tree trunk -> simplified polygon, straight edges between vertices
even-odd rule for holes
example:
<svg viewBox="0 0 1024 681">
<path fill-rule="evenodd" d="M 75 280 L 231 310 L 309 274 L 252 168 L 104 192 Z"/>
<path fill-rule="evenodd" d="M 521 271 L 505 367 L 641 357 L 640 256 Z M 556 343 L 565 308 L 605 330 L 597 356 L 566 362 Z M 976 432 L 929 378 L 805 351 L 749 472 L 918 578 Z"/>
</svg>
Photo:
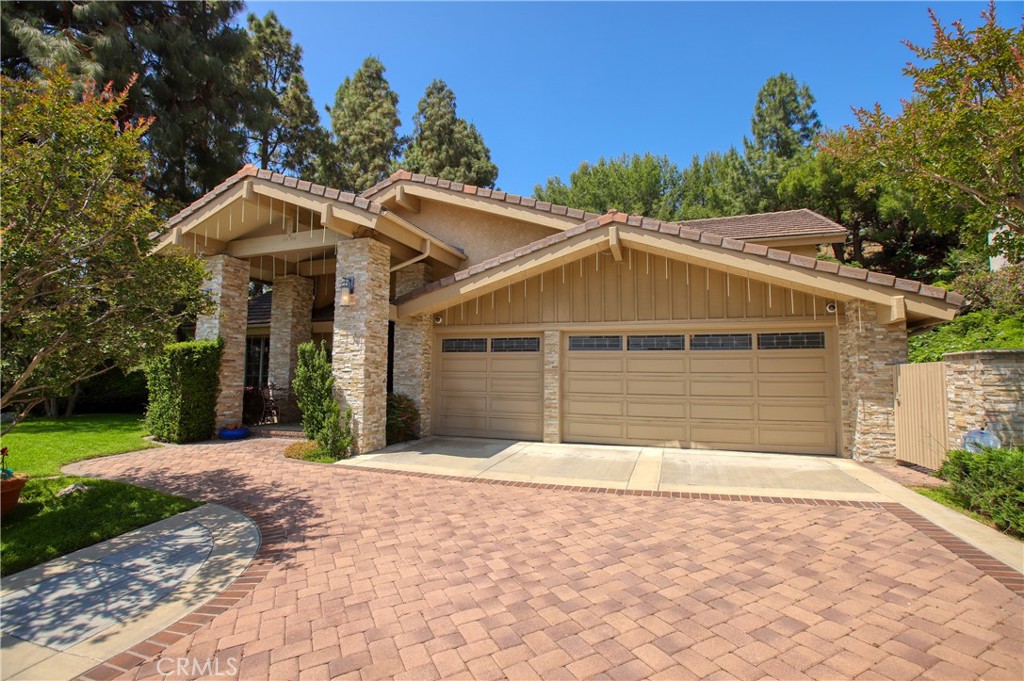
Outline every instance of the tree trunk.
<svg viewBox="0 0 1024 681">
<path fill-rule="evenodd" d="M 55 397 L 50 397 L 45 400 L 44 404 L 45 412 L 45 416 L 54 418 L 59 416 L 59 398 Z"/>
<path fill-rule="evenodd" d="M 71 395 L 67 398 L 67 402 L 64 415 L 65 417 L 69 417 L 73 416 L 77 400 L 81 393 L 81 383 L 75 382 Z"/>
</svg>

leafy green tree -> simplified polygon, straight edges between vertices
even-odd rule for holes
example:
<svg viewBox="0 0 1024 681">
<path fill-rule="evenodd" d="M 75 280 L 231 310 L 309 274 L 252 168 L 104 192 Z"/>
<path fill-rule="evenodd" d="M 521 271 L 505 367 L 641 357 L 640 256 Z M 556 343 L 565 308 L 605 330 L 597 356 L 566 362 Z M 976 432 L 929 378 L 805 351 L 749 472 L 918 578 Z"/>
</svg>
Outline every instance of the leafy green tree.
<svg viewBox="0 0 1024 681">
<path fill-rule="evenodd" d="M 741 155 L 732 147 L 725 153 L 711 152 L 701 159 L 695 154 L 689 166 L 681 172 L 681 215 L 683 219 L 694 219 L 727 216 L 742 214 L 752 199 L 749 185 L 748 170 Z"/>
<path fill-rule="evenodd" d="M 174 340 L 176 329 L 209 305 L 201 290 L 204 274 L 201 262 L 190 254 L 151 255 L 151 235 L 161 224 L 143 184 L 148 158 L 140 143 L 148 130 L 149 120 L 116 123 L 128 96 L 109 87 L 100 92 L 87 89 L 80 99 L 72 76 L 64 69 L 42 72 L 39 82 L 0 78 L 3 117 L 0 121 L 0 209 L 4 215 L 0 259 L 0 312 L 3 322 L 3 354 L 0 360 L 1 409 L 17 407 L 22 416 L 48 397 L 68 394 L 73 384 L 117 367 L 130 368 L 159 353 L 165 344 Z"/>
<path fill-rule="evenodd" d="M 246 121 L 250 157 L 259 167 L 306 177 L 313 175 L 315 159 L 321 152 L 327 137 L 303 76 L 301 46 L 293 44 L 291 31 L 282 25 L 274 12 L 268 12 L 262 19 L 251 13 L 248 18 L 249 47 L 243 66 L 243 81 L 249 84 L 255 105 L 247 112 Z"/>
<path fill-rule="evenodd" d="M 414 117 L 414 132 L 401 164 L 407 170 L 457 182 L 484 187 L 493 187 L 498 175 L 498 167 L 491 161 L 490 152 L 476 126 L 457 116 L 455 94 L 443 80 L 434 80 L 428 87 Z"/>
<path fill-rule="evenodd" d="M 160 202 L 161 212 L 169 213 L 216 186 L 243 163 L 246 145 L 242 116 L 255 106 L 250 89 L 240 78 L 242 61 L 248 52 L 247 32 L 234 24 L 243 4 L 238 0 L 220 0 L 205 2 L 109 2 L 86 0 L 79 2 L 3 3 L 3 73 L 13 77 L 39 77 L 42 68 L 63 65 L 76 77 L 78 92 L 86 88 L 90 78 L 100 82 L 112 82 L 119 91 L 137 77 L 118 116 L 122 124 L 141 116 L 155 119 L 142 141 L 151 156 L 145 185 Z"/>
<path fill-rule="evenodd" d="M 558 177 L 550 178 L 544 186 L 537 185 L 533 193 L 537 199 L 602 214 L 613 209 L 663 220 L 679 219 L 682 196 L 680 170 L 665 156 L 657 156 L 647 153 L 621 156 L 611 159 L 600 158 L 595 165 L 584 161 L 570 176 L 568 186 Z"/>
<path fill-rule="evenodd" d="M 329 110 L 336 149 L 327 151 L 328 161 L 321 164 L 320 174 L 334 186 L 359 191 L 367 189 L 388 176 L 393 163 L 400 151 L 400 140 L 397 130 L 400 124 L 397 108 L 398 96 L 391 88 L 385 76 L 385 67 L 376 57 L 368 57 L 352 77 L 347 77 L 337 91 L 334 105 Z"/>
<path fill-rule="evenodd" d="M 828 152 L 858 167 L 870 181 L 893 181 L 917 198 L 935 225 L 956 225 L 955 218 L 966 210 L 967 218 L 961 229 L 963 239 L 979 249 L 984 248 L 989 232 L 999 229 L 995 247 L 1015 260 L 1024 259 L 1024 34 L 1020 29 L 998 24 L 994 2 L 982 14 L 983 24 L 970 31 L 957 21 L 947 30 L 934 13 L 930 12 L 935 36 L 930 47 L 905 43 L 919 63 L 909 62 L 903 73 L 913 79 L 915 94 L 898 117 L 889 116 L 879 107 L 857 110 L 858 127 L 848 127 L 846 135 L 829 135 L 825 142 Z"/>
<path fill-rule="evenodd" d="M 814 142 L 822 127 L 814 106 L 815 99 L 806 84 L 799 84 L 791 74 L 781 73 L 768 79 L 758 93 L 751 121 L 751 138 L 744 138 L 745 160 L 749 168 L 748 177 L 753 195 L 752 200 L 747 207 L 749 212 L 779 210 L 780 206 L 777 197 L 778 184 L 792 166 L 797 156 Z"/>
</svg>

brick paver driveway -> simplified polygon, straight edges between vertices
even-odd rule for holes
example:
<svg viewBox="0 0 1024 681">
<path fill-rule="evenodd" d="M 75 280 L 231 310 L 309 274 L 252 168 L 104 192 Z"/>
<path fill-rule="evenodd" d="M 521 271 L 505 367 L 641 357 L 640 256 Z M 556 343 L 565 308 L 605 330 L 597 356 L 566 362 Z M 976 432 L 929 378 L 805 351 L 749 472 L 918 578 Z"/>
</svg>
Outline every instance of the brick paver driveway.
<svg viewBox="0 0 1024 681">
<path fill-rule="evenodd" d="M 159 657 L 126 672 L 146 678 L 174 668 L 162 658 L 218 659 L 223 673 L 233 657 L 240 678 L 537 678 L 908 679 L 1022 678 L 1022 599 L 884 509 L 639 497 L 511 487 L 303 463 L 280 458 L 280 441 L 253 441 L 238 444 L 174 447 L 83 462 L 74 470 L 122 479 L 230 505 L 254 516 L 272 548 L 273 562 L 265 578 L 235 604 L 212 610 L 221 613 L 159 652 Z"/>
</svg>

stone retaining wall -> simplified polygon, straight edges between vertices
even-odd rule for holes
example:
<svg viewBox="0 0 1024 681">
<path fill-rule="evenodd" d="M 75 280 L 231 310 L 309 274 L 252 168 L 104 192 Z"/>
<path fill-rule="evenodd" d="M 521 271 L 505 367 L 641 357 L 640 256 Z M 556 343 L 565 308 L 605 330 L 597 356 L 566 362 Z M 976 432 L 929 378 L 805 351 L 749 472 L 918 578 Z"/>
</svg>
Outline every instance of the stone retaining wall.
<svg viewBox="0 0 1024 681">
<path fill-rule="evenodd" d="M 963 434 L 973 429 L 987 427 L 999 438 L 1004 446 L 1024 446 L 1024 349 L 1014 350 L 987 350 L 946 354 L 943 359 L 945 366 L 948 432 L 950 449 L 961 449 Z"/>
</svg>

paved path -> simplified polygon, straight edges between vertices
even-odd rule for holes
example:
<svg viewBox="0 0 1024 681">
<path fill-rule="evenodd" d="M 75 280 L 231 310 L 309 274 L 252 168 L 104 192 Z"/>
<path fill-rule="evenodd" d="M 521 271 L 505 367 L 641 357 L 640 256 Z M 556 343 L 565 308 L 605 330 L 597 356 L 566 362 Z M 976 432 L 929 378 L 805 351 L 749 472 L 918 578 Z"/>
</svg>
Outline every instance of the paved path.
<svg viewBox="0 0 1024 681">
<path fill-rule="evenodd" d="M 1024 600 L 879 504 L 851 502 L 844 506 L 650 497 L 514 487 L 300 462 L 280 458 L 281 441 L 264 441 L 166 448 L 78 463 L 74 472 L 114 477 L 231 506 L 255 517 L 274 560 L 233 606 L 218 606 L 153 641 L 157 657 L 123 675 L 147 679 L 186 661 L 181 676 L 236 670 L 240 679 L 351 678 L 612 678 L 1021 679 Z M 108 666 L 92 674 L 96 679 L 117 671 Z"/>
</svg>

